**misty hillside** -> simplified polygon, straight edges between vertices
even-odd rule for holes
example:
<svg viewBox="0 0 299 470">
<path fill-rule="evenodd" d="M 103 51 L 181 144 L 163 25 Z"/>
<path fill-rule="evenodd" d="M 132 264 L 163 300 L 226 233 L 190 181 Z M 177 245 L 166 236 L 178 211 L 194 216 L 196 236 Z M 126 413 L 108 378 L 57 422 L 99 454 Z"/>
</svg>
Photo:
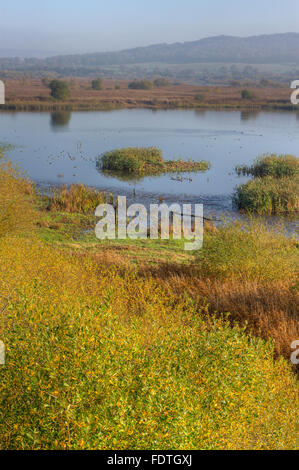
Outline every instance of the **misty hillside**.
<svg viewBox="0 0 299 470">
<path fill-rule="evenodd" d="M 0 58 L 0 72 L 2 78 L 18 76 L 25 73 L 31 76 L 48 76 L 52 74 L 60 76 L 94 76 L 98 74 L 108 78 L 150 78 L 158 76 L 163 76 L 176 80 L 188 80 L 194 83 L 220 83 L 224 80 L 240 80 L 249 79 L 258 81 L 264 78 L 277 81 L 287 82 L 292 78 L 298 79 L 299 51 L 299 33 L 280 34 L 256 36 L 245 38 L 227 36 L 219 36 L 191 42 L 168 44 L 160 44 L 114 52 L 52 56 L 47 58 L 40 58 L 34 57 L 28 58 L 14 57 Z"/>
<path fill-rule="evenodd" d="M 220 36 L 203 39 L 197 41 L 171 44 L 161 44 L 115 52 L 51 57 L 42 61 L 47 66 L 67 65 L 80 66 L 113 65 L 154 62 L 159 62 L 171 64 L 202 62 L 271 63 L 299 63 L 299 33 L 287 33 L 281 34 L 254 36 L 245 38 L 228 36 Z"/>
</svg>

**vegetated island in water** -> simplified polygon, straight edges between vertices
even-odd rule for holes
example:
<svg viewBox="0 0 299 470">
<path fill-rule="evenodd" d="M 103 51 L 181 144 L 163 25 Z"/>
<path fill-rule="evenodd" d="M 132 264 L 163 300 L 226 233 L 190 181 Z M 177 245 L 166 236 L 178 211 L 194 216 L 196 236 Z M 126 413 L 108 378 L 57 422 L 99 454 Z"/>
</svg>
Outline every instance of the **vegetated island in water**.
<svg viewBox="0 0 299 470">
<path fill-rule="evenodd" d="M 191 160 L 185 161 L 181 159 L 175 160 L 164 160 L 161 150 L 157 147 L 141 148 L 128 147 L 126 148 L 109 151 L 98 157 L 97 164 L 97 168 L 105 172 L 108 172 L 112 174 L 136 177 L 155 176 L 168 173 L 177 173 L 200 172 L 207 171 L 211 167 L 210 163 L 204 160 L 198 162 Z"/>
<path fill-rule="evenodd" d="M 297 213 L 299 210 L 299 158 L 291 155 L 285 155 L 267 154 L 255 160 L 253 166 L 238 166 L 235 170 L 240 175 L 252 175 L 253 179 L 237 187 L 234 196 L 234 202 L 240 211 L 256 213 L 259 215 L 286 214 Z"/>
<path fill-rule="evenodd" d="M 14 150 L 16 147 L 17 146 L 8 143 L 2 142 L 0 140 L 0 152 L 1 154 L 8 151 Z"/>
</svg>

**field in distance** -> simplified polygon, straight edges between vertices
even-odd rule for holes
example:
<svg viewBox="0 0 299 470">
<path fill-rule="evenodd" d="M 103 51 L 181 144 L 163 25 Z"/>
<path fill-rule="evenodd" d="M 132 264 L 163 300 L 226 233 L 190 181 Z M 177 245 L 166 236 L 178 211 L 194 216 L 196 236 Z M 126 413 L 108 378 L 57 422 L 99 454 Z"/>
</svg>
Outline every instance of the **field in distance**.
<svg viewBox="0 0 299 470">
<path fill-rule="evenodd" d="M 132 80 L 102 80 L 102 90 L 93 90 L 91 84 L 92 79 L 67 79 L 72 97 L 65 101 L 56 101 L 51 98 L 49 88 L 39 79 L 25 79 L 9 79 L 5 81 L 6 87 L 6 105 L 0 109 L 21 110 L 35 110 L 67 109 L 72 110 L 83 109 L 125 108 L 147 107 L 152 108 L 192 108 L 253 109 L 293 109 L 290 99 L 291 91 L 287 85 L 270 86 L 266 87 L 260 86 L 256 87 L 243 85 L 242 83 L 232 86 L 198 86 L 189 84 L 174 82 L 162 87 L 154 87 L 148 90 L 127 88 Z M 250 92 L 244 94 L 244 90 Z"/>
</svg>

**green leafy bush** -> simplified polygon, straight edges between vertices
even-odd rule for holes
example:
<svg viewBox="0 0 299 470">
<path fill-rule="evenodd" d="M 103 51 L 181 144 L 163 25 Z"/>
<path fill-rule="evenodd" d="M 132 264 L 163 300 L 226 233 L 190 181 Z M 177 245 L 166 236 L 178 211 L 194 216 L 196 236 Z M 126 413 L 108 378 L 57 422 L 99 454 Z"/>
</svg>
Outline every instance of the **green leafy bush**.
<svg viewBox="0 0 299 470">
<path fill-rule="evenodd" d="M 94 90 L 98 90 L 98 91 L 103 89 L 103 80 L 100 78 L 96 79 L 91 82 L 92 89 Z"/>
<path fill-rule="evenodd" d="M 254 93 L 249 90 L 245 89 L 241 91 L 241 95 L 242 99 L 247 100 L 253 100 L 255 97 Z"/>
<path fill-rule="evenodd" d="M 59 100 L 65 100 L 69 99 L 71 95 L 68 82 L 61 80 L 60 80 L 54 79 L 56 80 L 52 80 L 49 84 L 49 87 L 51 91 L 51 95 L 54 99 Z"/>
<path fill-rule="evenodd" d="M 158 78 L 154 80 L 154 86 L 157 87 L 161 87 L 170 86 L 171 84 L 172 83 L 168 80 L 164 78 Z"/>
<path fill-rule="evenodd" d="M 280 230 L 280 227 L 271 230 L 266 228 L 262 222 L 252 221 L 249 223 L 244 223 L 230 222 L 218 228 L 216 232 L 205 232 L 203 249 L 197 253 L 197 261 L 199 264 L 201 273 L 205 276 L 220 279 L 237 279 L 241 281 L 249 280 L 262 281 L 268 281 L 288 279 L 295 279 L 299 269 L 299 254 L 297 244 L 293 240 L 286 238 Z"/>
<path fill-rule="evenodd" d="M 129 84 L 128 87 L 129 89 L 144 90 L 148 90 L 153 88 L 154 86 L 153 82 L 149 80 L 135 80 Z"/>
</svg>

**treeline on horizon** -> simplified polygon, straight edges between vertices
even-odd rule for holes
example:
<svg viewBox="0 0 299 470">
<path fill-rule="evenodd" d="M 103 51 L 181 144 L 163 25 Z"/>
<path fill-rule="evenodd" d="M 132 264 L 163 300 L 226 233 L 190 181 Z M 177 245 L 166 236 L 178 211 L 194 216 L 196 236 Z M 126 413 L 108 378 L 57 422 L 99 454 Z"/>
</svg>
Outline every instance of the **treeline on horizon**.
<svg viewBox="0 0 299 470">
<path fill-rule="evenodd" d="M 273 65 L 266 69 L 258 65 L 230 64 L 190 64 L 186 67 L 178 64 L 170 66 L 163 64 L 130 65 L 99 67 L 59 67 L 39 69 L 34 66 L 22 67 L 15 68 L 2 63 L 0 58 L 0 80 L 13 79 L 22 80 L 26 79 L 45 78 L 62 78 L 66 77 L 77 78 L 87 78 L 102 77 L 103 79 L 128 80 L 154 80 L 160 78 L 170 80 L 176 85 L 180 85 L 182 81 L 202 85 L 217 85 L 241 86 L 241 84 L 247 86 L 254 86 L 258 85 L 266 87 L 285 85 L 289 85 L 291 80 L 299 79 L 299 66 L 295 68 L 286 67 L 280 71 L 277 70 L 277 66 Z"/>
<path fill-rule="evenodd" d="M 269 79 L 288 80 L 299 77 L 299 33 L 288 33 L 241 38 L 225 36 L 203 39 L 198 41 L 172 44 L 161 44 L 115 52 L 53 56 L 45 59 L 30 58 L 24 59 L 16 58 L 0 58 L 0 71 L 2 75 L 10 71 L 40 74 L 52 72 L 66 76 L 71 75 L 84 76 L 101 73 L 105 76 L 132 77 L 140 78 L 159 74 L 171 78 L 206 80 L 212 78 L 240 80 L 245 78 L 250 79 L 260 79 L 264 77 Z M 282 69 L 276 66 L 280 64 Z"/>
</svg>

